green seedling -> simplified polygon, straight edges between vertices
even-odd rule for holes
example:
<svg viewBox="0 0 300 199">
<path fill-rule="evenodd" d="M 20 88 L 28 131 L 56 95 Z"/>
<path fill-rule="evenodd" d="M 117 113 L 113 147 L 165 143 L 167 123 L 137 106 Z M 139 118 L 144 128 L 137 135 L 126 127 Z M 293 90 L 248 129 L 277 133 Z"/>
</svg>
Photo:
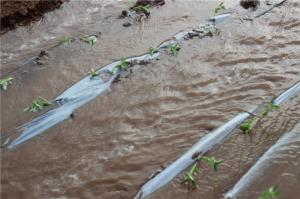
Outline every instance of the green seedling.
<svg viewBox="0 0 300 199">
<path fill-rule="evenodd" d="M 255 116 L 242 123 L 239 128 L 245 133 L 247 134 L 251 133 L 251 132 L 255 126 L 258 122 L 260 120 L 264 117 L 268 115 L 269 112 L 276 110 L 280 107 L 279 106 L 273 103 L 275 102 L 271 101 L 270 101 L 257 116 Z"/>
<path fill-rule="evenodd" d="M 115 74 L 117 70 L 121 70 L 128 71 L 129 69 L 129 64 L 131 63 L 124 58 L 122 58 L 120 63 L 113 68 L 112 73 Z"/>
<path fill-rule="evenodd" d="M 152 57 L 155 53 L 159 52 L 157 48 L 150 47 L 149 52 L 149 53 Z"/>
<path fill-rule="evenodd" d="M 170 44 L 169 47 L 170 51 L 173 56 L 177 56 L 180 49 L 181 49 L 179 45 L 177 44 Z"/>
<path fill-rule="evenodd" d="M 207 29 L 206 27 L 207 34 L 208 36 L 213 37 L 213 36 L 215 32 L 213 28 L 214 27 L 208 27 Z"/>
<path fill-rule="evenodd" d="M 269 112 L 271 112 L 278 109 L 280 107 L 272 102 L 274 101 L 272 101 L 268 103 L 265 109 L 263 109 L 262 113 L 261 111 L 261 116 L 267 116 Z"/>
<path fill-rule="evenodd" d="M 74 39 L 70 37 L 65 37 L 67 36 L 63 37 L 59 43 L 59 45 L 62 45 L 66 46 L 70 45 L 73 41 Z"/>
<path fill-rule="evenodd" d="M 259 198 L 257 199 L 275 199 L 279 198 L 279 197 L 281 194 L 279 188 L 279 186 L 277 185 L 273 186 L 270 187 L 266 190 L 261 193 Z"/>
<path fill-rule="evenodd" d="M 150 5 L 149 4 L 144 6 L 141 5 L 133 7 L 131 9 L 139 13 L 143 13 L 148 17 L 150 14 Z"/>
<path fill-rule="evenodd" d="M 219 165 L 223 163 L 225 161 L 221 160 L 217 160 L 213 157 L 212 157 L 203 156 L 199 158 L 203 160 L 213 167 L 214 171 L 217 172 L 218 170 Z"/>
<path fill-rule="evenodd" d="M 87 43 L 91 46 L 95 45 L 97 41 L 97 37 L 94 35 L 84 38 L 81 39 L 81 40 Z"/>
<path fill-rule="evenodd" d="M 198 161 L 196 161 L 189 171 L 186 174 L 184 178 L 181 183 L 182 184 L 190 184 L 195 188 L 197 187 L 196 180 L 195 178 L 198 173 L 199 175 L 201 171 L 198 167 Z"/>
<path fill-rule="evenodd" d="M 259 117 L 255 117 L 257 118 L 251 118 L 241 124 L 239 128 L 240 128 L 241 131 L 243 131 L 243 133 L 248 134 L 250 134 L 253 129 L 258 121 L 259 121 Z"/>
<path fill-rule="evenodd" d="M 214 15 L 215 15 L 220 12 L 225 10 L 226 9 L 223 2 L 222 2 L 219 4 L 218 5 L 215 9 L 214 11 Z"/>
<path fill-rule="evenodd" d="M 93 79 L 93 78 L 98 76 L 99 74 L 96 70 L 92 69 L 88 72 L 88 75 L 90 75 L 90 78 Z"/>
<path fill-rule="evenodd" d="M 44 109 L 44 107 L 52 105 L 52 102 L 49 101 L 41 97 L 37 97 L 39 98 L 34 99 L 31 104 L 31 105 L 25 108 L 24 111 L 25 112 L 37 112 Z"/>
<path fill-rule="evenodd" d="M 6 77 L 2 79 L 0 79 L 0 89 L 4 91 L 7 90 L 8 86 L 12 84 L 13 78 L 11 77 Z"/>
</svg>

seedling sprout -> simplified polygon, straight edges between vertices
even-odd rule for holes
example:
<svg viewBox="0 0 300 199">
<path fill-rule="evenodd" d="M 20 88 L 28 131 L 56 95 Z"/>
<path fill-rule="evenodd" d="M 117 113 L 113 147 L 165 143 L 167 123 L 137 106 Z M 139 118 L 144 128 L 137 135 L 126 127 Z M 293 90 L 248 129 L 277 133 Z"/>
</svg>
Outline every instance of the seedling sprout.
<svg viewBox="0 0 300 199">
<path fill-rule="evenodd" d="M 150 47 L 149 52 L 150 55 L 152 56 L 159 51 L 158 50 L 157 48 Z"/>
<path fill-rule="evenodd" d="M 52 105 L 52 102 L 49 101 L 41 97 L 37 97 L 39 98 L 34 99 L 31 104 L 32 105 L 30 105 L 24 109 L 24 112 L 37 112 L 44 109 L 44 107 Z"/>
<path fill-rule="evenodd" d="M 113 75 L 114 74 L 118 71 L 116 70 L 121 70 L 128 71 L 129 69 L 129 64 L 131 63 L 124 58 L 122 58 L 119 64 L 115 66 L 112 70 Z"/>
<path fill-rule="evenodd" d="M 72 43 L 74 39 L 70 37 L 65 37 L 67 36 L 63 37 L 63 38 L 59 43 L 59 45 L 62 45 L 67 46 L 71 44 Z"/>
<path fill-rule="evenodd" d="M 281 194 L 279 188 L 279 186 L 277 185 L 273 186 L 270 187 L 266 190 L 261 193 L 259 198 L 257 199 L 275 199 L 279 198 L 279 197 Z"/>
<path fill-rule="evenodd" d="M 150 5 L 149 4 L 144 6 L 141 5 L 133 7 L 131 9 L 137 12 L 143 13 L 148 17 L 150 14 Z"/>
<path fill-rule="evenodd" d="M 0 79 L 0 89 L 4 91 L 7 90 L 8 86 L 12 84 L 13 78 L 11 77 L 6 77 L 2 79 Z"/>
<path fill-rule="evenodd" d="M 181 49 L 179 45 L 177 44 L 170 44 L 169 47 L 170 51 L 173 56 L 177 56 L 179 50 Z"/>
<path fill-rule="evenodd" d="M 96 44 L 97 40 L 97 36 L 93 35 L 91 36 L 89 36 L 85 38 L 82 38 L 81 40 L 87 43 L 91 46 L 94 46 Z"/>
<path fill-rule="evenodd" d="M 183 184 L 190 184 L 195 188 L 197 187 L 196 180 L 195 178 L 198 173 L 199 175 L 201 171 L 198 167 L 198 161 L 196 161 L 191 168 L 186 174 L 182 182 L 180 183 Z"/>
<path fill-rule="evenodd" d="M 271 112 L 278 109 L 279 107 L 278 105 L 274 104 L 273 100 L 269 102 L 258 115 L 249 119 L 241 124 L 239 128 L 244 132 L 242 133 L 250 134 L 253 129 L 255 126 L 261 119 L 269 114 L 269 112 Z"/>
<path fill-rule="evenodd" d="M 218 5 L 215 9 L 214 11 L 214 15 L 215 15 L 220 12 L 226 9 L 223 2 L 222 2 L 219 4 Z"/>
<path fill-rule="evenodd" d="M 91 69 L 89 73 L 88 71 L 88 75 L 90 75 L 90 78 L 93 79 L 93 78 L 98 76 L 100 74 L 96 71 L 97 70 Z"/>
<path fill-rule="evenodd" d="M 200 159 L 204 160 L 206 162 L 211 166 L 212 166 L 215 172 L 219 171 L 218 170 L 219 165 L 223 163 L 225 161 L 221 160 L 216 160 L 214 157 L 202 156 Z"/>
</svg>

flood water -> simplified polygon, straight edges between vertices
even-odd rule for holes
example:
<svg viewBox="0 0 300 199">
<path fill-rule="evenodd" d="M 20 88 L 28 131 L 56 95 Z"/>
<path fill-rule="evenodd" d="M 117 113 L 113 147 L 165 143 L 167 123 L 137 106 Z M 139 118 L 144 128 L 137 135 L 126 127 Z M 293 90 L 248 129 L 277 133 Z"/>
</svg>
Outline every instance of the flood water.
<svg viewBox="0 0 300 199">
<path fill-rule="evenodd" d="M 201 138 L 239 113 L 254 107 L 279 94 L 300 80 L 300 2 L 290 1 L 267 14 L 253 21 L 243 20 L 247 15 L 253 16 L 268 7 L 263 3 L 257 11 L 245 10 L 239 6 L 237 1 L 227 0 L 224 5 L 235 15 L 229 20 L 217 26 L 220 32 L 212 37 L 196 38 L 182 42 L 179 54 L 175 57 L 164 53 L 160 59 L 139 68 L 131 75 L 112 85 L 111 89 L 76 111 L 73 118 L 63 122 L 13 150 L 1 150 L 1 197 L 11 199 L 18 198 L 61 199 L 70 198 L 91 199 L 132 198 L 149 176 L 158 170 L 169 165 Z M 140 54 L 148 51 L 149 47 L 157 45 L 181 30 L 203 24 L 212 16 L 218 1 L 168 1 L 163 7 L 151 9 L 151 17 L 126 28 L 122 26 L 123 20 L 117 18 L 121 11 L 131 5 L 127 1 L 71 1 L 65 4 L 59 9 L 45 15 L 42 20 L 26 27 L 20 27 L 1 36 L 1 78 L 10 75 L 15 79 L 7 91 L 1 93 L 1 136 L 9 135 L 13 129 L 29 121 L 39 115 L 22 111 L 37 95 L 51 100 L 83 78 L 91 68 L 98 68 L 121 58 Z M 238 131 L 208 154 L 224 161 L 217 174 L 205 164 L 200 164 L 203 170 L 198 179 L 198 190 L 189 190 L 180 183 L 181 176 L 151 197 L 168 199 L 179 198 L 190 198 L 213 199 L 222 198 L 259 158 L 266 151 L 285 133 L 289 131 L 300 121 L 300 97 L 295 97 L 282 105 L 279 110 L 267 116 L 249 137 Z M 292 168 L 280 163 L 269 167 L 275 171 L 285 173 L 276 179 L 268 173 L 258 185 L 250 187 L 248 193 L 243 193 L 240 198 L 250 199 L 258 197 L 260 192 L 272 185 L 279 184 L 283 199 L 298 199 L 300 194 L 299 153 L 299 142 L 295 142 L 291 149 L 294 155 L 287 155 L 289 148 L 282 156 L 281 162 L 291 162 Z M 54 47 L 63 36 L 78 36 L 102 33 L 95 46 L 91 47 L 77 40 L 67 47 L 62 46 Z M 31 62 L 24 64 L 42 50 L 46 50 L 49 55 L 42 65 L 36 65 Z"/>
</svg>

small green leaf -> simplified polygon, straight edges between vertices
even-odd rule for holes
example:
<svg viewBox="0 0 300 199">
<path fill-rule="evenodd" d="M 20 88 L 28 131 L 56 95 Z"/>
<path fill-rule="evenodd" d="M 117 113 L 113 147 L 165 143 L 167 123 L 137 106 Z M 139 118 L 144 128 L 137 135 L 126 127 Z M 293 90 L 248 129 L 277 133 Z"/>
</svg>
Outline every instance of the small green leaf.
<svg viewBox="0 0 300 199">
<path fill-rule="evenodd" d="M 213 157 L 203 156 L 199 158 L 203 160 L 213 167 L 214 171 L 217 172 L 218 170 L 219 165 L 223 163 L 225 161 L 221 160 L 217 160 Z"/>
<path fill-rule="evenodd" d="M 64 36 L 66 37 L 64 37 L 60 40 L 59 45 L 63 45 L 66 46 L 70 45 L 73 41 L 74 39 L 70 37 Z"/>
<path fill-rule="evenodd" d="M 7 90 L 8 86 L 12 84 L 13 78 L 8 76 L 9 77 L 6 77 L 2 79 L 0 79 L 0 89 L 4 91 Z"/>
<path fill-rule="evenodd" d="M 41 97 L 37 97 L 39 98 L 34 99 L 30 105 L 24 109 L 24 112 L 37 112 L 43 109 L 44 109 L 44 107 L 52 105 L 52 102 L 49 101 Z"/>
<path fill-rule="evenodd" d="M 169 47 L 170 51 L 173 56 L 177 56 L 178 53 L 181 48 L 180 47 L 178 44 L 170 44 Z"/>
<path fill-rule="evenodd" d="M 88 71 L 88 75 L 90 75 L 90 78 L 93 79 L 93 78 L 98 76 L 100 74 L 96 71 L 97 70 L 91 69 L 89 73 Z"/>
<path fill-rule="evenodd" d="M 129 70 L 129 64 L 131 63 L 124 58 L 123 58 L 119 61 L 121 62 L 112 69 L 112 73 L 115 74 L 118 70 L 122 70 L 127 71 Z"/>
<path fill-rule="evenodd" d="M 186 174 L 184 178 L 181 183 L 182 184 L 186 184 L 184 183 L 191 184 L 195 189 L 197 186 L 197 185 L 195 177 L 198 173 L 199 175 L 201 171 L 198 167 L 198 162 L 195 162 L 191 168 Z"/>
<path fill-rule="evenodd" d="M 158 49 L 151 47 L 150 46 L 149 53 L 152 57 L 155 53 L 159 52 Z"/>
<path fill-rule="evenodd" d="M 259 199 L 275 199 L 279 198 L 279 197 L 281 194 L 279 188 L 279 186 L 277 185 L 273 186 L 272 186 L 266 189 L 266 190 L 261 193 Z"/>
<path fill-rule="evenodd" d="M 81 40 L 87 43 L 91 46 L 94 46 L 96 44 L 97 40 L 97 36 L 93 35 L 92 36 L 84 37 L 86 38 L 81 38 Z"/>
<path fill-rule="evenodd" d="M 140 11 L 140 13 L 144 13 L 147 17 L 150 15 L 150 5 L 144 5 L 146 6 L 139 5 L 137 6 L 131 8 L 131 9 L 139 13 Z"/>
<path fill-rule="evenodd" d="M 220 12 L 226 9 L 223 2 L 222 2 L 219 4 L 218 5 L 215 9 L 214 11 L 214 15 L 215 15 Z"/>
</svg>

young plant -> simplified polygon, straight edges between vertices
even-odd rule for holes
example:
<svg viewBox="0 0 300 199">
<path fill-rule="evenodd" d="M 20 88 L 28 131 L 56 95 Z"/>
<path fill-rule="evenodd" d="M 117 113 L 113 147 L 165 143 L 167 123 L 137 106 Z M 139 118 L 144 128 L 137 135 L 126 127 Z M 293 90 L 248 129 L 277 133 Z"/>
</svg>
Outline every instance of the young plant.
<svg viewBox="0 0 300 199">
<path fill-rule="evenodd" d="M 203 156 L 199 158 L 203 160 L 206 162 L 211 166 L 212 166 L 215 172 L 219 171 L 218 170 L 219 165 L 223 163 L 225 161 L 221 160 L 217 160 L 213 157 L 212 157 Z"/>
<path fill-rule="evenodd" d="M 66 37 L 64 37 L 60 40 L 59 45 L 67 46 L 71 44 L 72 43 L 74 39 L 70 37 L 64 36 Z"/>
<path fill-rule="evenodd" d="M 139 13 L 144 13 L 146 16 L 147 18 L 150 14 L 150 5 L 149 4 L 144 6 L 140 5 L 130 8 L 133 10 Z"/>
<path fill-rule="evenodd" d="M 222 2 L 219 4 L 218 5 L 215 9 L 214 11 L 214 15 L 215 15 L 220 12 L 226 9 L 223 2 Z"/>
<path fill-rule="evenodd" d="M 149 52 L 150 55 L 152 56 L 159 51 L 158 50 L 157 48 L 150 47 Z"/>
<path fill-rule="evenodd" d="M 177 56 L 178 55 L 178 51 L 181 49 L 179 45 L 177 44 L 170 44 L 169 47 L 170 51 L 173 56 Z"/>
<path fill-rule="evenodd" d="M 11 77 L 6 77 L 2 79 L 0 79 L 0 89 L 4 91 L 7 90 L 8 86 L 12 84 L 13 78 Z"/>
<path fill-rule="evenodd" d="M 93 35 L 85 38 L 82 38 L 83 41 L 87 43 L 91 46 L 95 45 L 97 41 L 97 36 Z"/>
<path fill-rule="evenodd" d="M 129 69 L 129 64 L 131 63 L 124 58 L 122 58 L 120 63 L 113 68 L 112 73 L 115 74 L 117 70 L 121 70 L 128 71 Z"/>
<path fill-rule="evenodd" d="M 255 126 L 258 122 L 260 120 L 264 117 L 268 115 L 269 112 L 273 111 L 278 109 L 279 107 L 278 105 L 274 104 L 273 100 L 269 102 L 258 115 L 249 119 L 241 124 L 239 128 L 245 133 L 247 134 L 251 133 L 251 132 Z"/>
<path fill-rule="evenodd" d="M 198 173 L 199 175 L 201 171 L 198 167 L 198 161 L 196 161 L 189 171 L 186 174 L 182 182 L 180 183 L 183 184 L 190 184 L 195 188 L 197 187 L 196 180 L 195 178 Z"/>
<path fill-rule="evenodd" d="M 41 97 L 37 97 L 39 98 L 34 99 L 31 104 L 32 105 L 30 105 L 24 109 L 24 112 L 37 112 L 44 109 L 44 107 L 52 105 L 52 102 L 49 101 Z"/>
<path fill-rule="evenodd" d="M 241 124 L 239 128 L 240 128 L 241 131 L 243 131 L 243 133 L 248 134 L 250 134 L 253 129 L 259 120 L 259 117 L 254 117 L 256 118 L 251 118 Z"/>
<path fill-rule="evenodd" d="M 277 105 L 273 103 L 275 102 L 272 101 L 268 103 L 265 109 L 263 109 L 262 113 L 261 111 L 261 116 L 267 116 L 269 112 L 271 112 L 278 109 L 280 107 Z"/>
<path fill-rule="evenodd" d="M 95 77 L 99 76 L 99 74 L 96 70 L 92 69 L 88 72 L 88 75 L 90 75 L 90 78 L 93 79 Z"/>
<path fill-rule="evenodd" d="M 279 197 L 281 194 L 279 188 L 279 186 L 277 185 L 273 186 L 270 187 L 266 190 L 261 193 L 259 199 L 275 199 L 279 198 Z"/>
<path fill-rule="evenodd" d="M 206 27 L 207 34 L 208 36 L 213 37 L 213 36 L 215 32 L 213 28 L 214 27 L 208 27 L 207 29 Z"/>
</svg>

